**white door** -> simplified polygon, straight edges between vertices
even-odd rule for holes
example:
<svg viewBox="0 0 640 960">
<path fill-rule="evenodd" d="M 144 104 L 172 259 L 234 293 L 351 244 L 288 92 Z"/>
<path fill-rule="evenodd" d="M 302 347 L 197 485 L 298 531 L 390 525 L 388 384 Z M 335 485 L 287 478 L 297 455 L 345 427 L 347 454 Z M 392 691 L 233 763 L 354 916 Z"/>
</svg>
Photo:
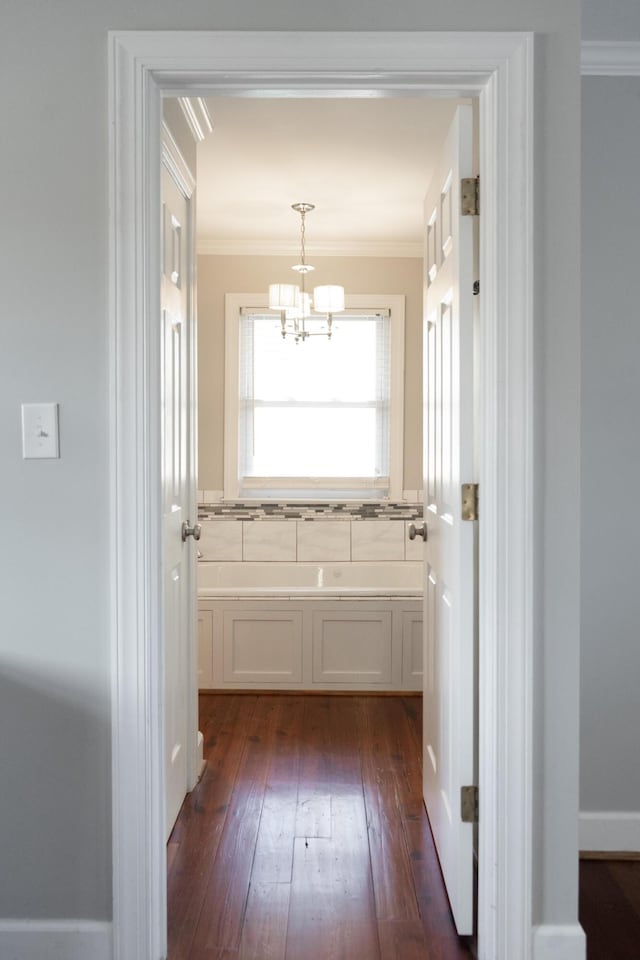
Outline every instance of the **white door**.
<svg viewBox="0 0 640 960">
<path fill-rule="evenodd" d="M 441 154 L 440 163 L 428 190 L 425 210 L 424 384 L 424 460 L 425 470 L 424 503 L 428 537 L 425 549 L 424 686 L 423 774 L 424 796 L 456 927 L 460 935 L 473 933 L 473 825 L 461 821 L 461 787 L 474 784 L 474 646 L 475 614 L 474 523 L 461 520 L 461 484 L 475 480 L 473 449 L 473 217 L 460 215 L 460 179 L 473 176 L 472 106 L 460 106 L 457 111 Z"/>
<path fill-rule="evenodd" d="M 189 751 L 195 747 L 197 734 L 193 699 L 196 695 L 194 654 L 195 608 L 193 588 L 195 547 L 191 536 L 183 543 L 182 531 L 183 523 L 191 524 L 196 519 L 189 514 L 195 507 L 195 466 L 192 455 L 193 413 L 191 395 L 191 346 L 190 262 L 190 201 L 163 162 L 161 183 L 162 197 L 162 279 L 161 302 L 162 341 L 162 459 L 163 559 L 165 678 L 166 826 L 169 835 L 190 784 L 192 761 Z"/>
</svg>

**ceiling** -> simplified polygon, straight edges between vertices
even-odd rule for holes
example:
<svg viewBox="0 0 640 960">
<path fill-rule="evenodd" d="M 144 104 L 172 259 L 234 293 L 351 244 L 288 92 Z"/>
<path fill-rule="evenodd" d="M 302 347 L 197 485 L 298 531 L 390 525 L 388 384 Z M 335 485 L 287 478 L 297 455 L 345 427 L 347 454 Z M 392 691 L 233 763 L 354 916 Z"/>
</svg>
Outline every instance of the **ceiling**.
<svg viewBox="0 0 640 960">
<path fill-rule="evenodd" d="M 198 183 L 197 200 L 198 250 L 202 253 L 257 254 L 292 254 L 299 250 L 300 216 L 290 209 L 293 202 L 306 201 L 317 206 L 306 218 L 308 254 L 420 256 L 422 247 L 422 206 L 438 146 L 442 143 L 457 101 L 419 98 L 335 99 L 259 99 L 206 98 L 214 130 L 198 147 Z"/>
</svg>

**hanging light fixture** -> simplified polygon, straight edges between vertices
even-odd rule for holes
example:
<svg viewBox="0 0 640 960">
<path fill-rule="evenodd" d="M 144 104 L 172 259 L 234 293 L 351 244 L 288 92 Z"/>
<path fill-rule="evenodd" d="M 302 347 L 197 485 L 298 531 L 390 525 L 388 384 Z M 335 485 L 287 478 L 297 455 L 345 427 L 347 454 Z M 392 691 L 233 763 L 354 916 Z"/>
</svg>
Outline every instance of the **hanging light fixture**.
<svg viewBox="0 0 640 960">
<path fill-rule="evenodd" d="M 325 335 L 331 340 L 333 314 L 344 311 L 344 287 L 336 285 L 323 285 L 313 288 L 313 298 L 305 288 L 306 275 L 314 270 L 314 267 L 306 262 L 305 249 L 305 218 L 307 213 L 316 208 L 312 203 L 300 202 L 292 205 L 292 209 L 299 213 L 301 218 L 301 253 L 300 262 L 291 268 L 300 275 L 300 285 L 292 284 L 270 284 L 269 289 L 269 309 L 279 311 L 281 315 L 281 332 L 283 339 L 289 335 L 294 337 L 296 343 L 313 335 Z M 309 328 L 308 321 L 319 321 L 326 315 L 326 330 Z"/>
</svg>

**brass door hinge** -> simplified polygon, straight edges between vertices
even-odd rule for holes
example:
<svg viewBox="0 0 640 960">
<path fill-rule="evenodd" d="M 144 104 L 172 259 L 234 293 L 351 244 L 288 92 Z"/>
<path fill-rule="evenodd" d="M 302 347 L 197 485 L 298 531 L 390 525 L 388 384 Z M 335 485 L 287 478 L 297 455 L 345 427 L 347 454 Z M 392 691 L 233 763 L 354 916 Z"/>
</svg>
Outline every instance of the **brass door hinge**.
<svg viewBox="0 0 640 960">
<path fill-rule="evenodd" d="M 461 179 L 461 215 L 466 216 L 475 216 L 479 215 L 479 177 L 474 177 L 470 178 L 465 178 Z"/>
<path fill-rule="evenodd" d="M 465 786 L 461 788 L 461 818 L 464 823 L 474 823 L 478 822 L 479 808 L 479 794 L 478 787 L 474 786 Z"/>
<path fill-rule="evenodd" d="M 478 519 L 478 483 L 467 483 L 461 485 L 461 498 L 462 502 L 461 509 L 462 520 L 467 520 L 474 521 Z"/>
</svg>

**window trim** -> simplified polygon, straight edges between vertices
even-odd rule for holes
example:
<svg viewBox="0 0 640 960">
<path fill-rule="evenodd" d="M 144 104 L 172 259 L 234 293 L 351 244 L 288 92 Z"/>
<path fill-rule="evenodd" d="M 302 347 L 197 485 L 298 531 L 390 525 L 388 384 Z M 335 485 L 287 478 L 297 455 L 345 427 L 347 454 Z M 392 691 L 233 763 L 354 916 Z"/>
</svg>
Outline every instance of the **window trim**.
<svg viewBox="0 0 640 960">
<path fill-rule="evenodd" d="M 377 499 L 401 500 L 403 488 L 404 443 L 404 376 L 405 296 L 401 294 L 349 294 L 344 297 L 346 310 L 389 310 L 391 323 L 390 340 L 391 366 L 390 371 L 390 405 L 389 488 L 388 494 Z M 224 500 L 235 500 L 239 498 L 238 453 L 239 399 L 238 395 L 239 365 L 239 321 L 243 309 L 265 310 L 265 294 L 226 293 L 225 298 L 225 375 L 224 400 Z M 335 497 L 323 495 L 322 487 L 314 496 L 314 487 L 309 487 L 309 499 L 335 501 Z M 345 489 L 353 489 L 357 487 L 352 478 L 331 478 L 340 481 Z"/>
</svg>

